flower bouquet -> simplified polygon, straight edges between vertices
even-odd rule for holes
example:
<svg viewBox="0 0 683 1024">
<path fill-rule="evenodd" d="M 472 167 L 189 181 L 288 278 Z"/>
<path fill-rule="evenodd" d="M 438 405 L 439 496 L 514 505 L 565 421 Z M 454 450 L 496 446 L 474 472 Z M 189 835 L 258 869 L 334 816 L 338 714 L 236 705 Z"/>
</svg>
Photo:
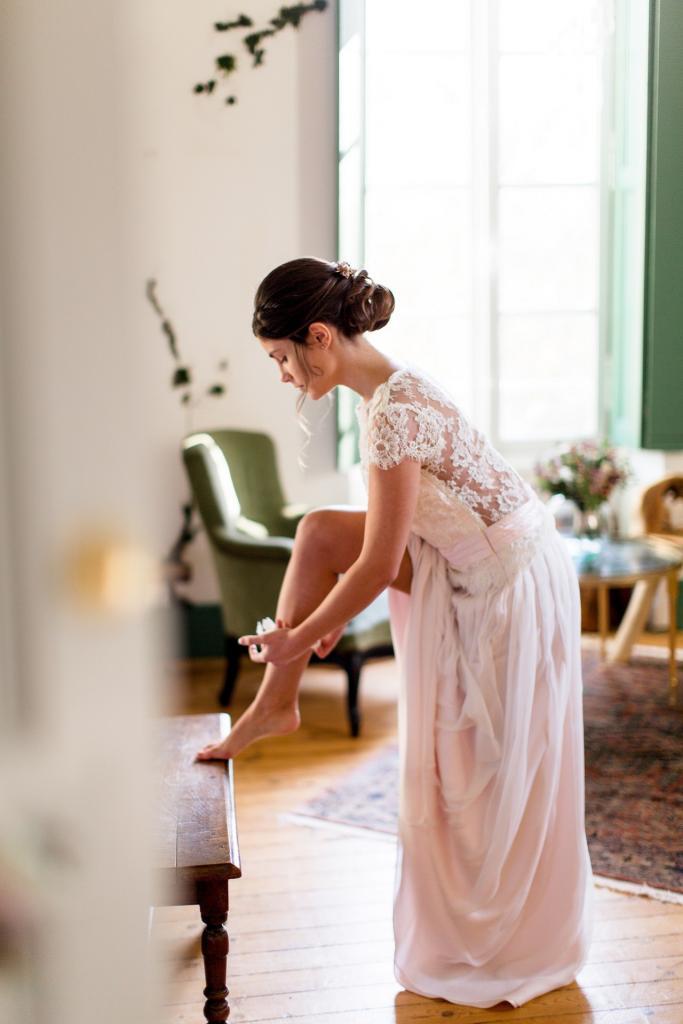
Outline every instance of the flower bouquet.
<svg viewBox="0 0 683 1024">
<path fill-rule="evenodd" d="M 599 441 L 590 440 L 573 444 L 562 449 L 548 460 L 536 462 L 534 467 L 538 489 L 551 495 L 560 494 L 575 504 L 582 515 L 582 522 L 579 532 L 591 535 L 598 532 L 598 511 L 617 487 L 623 485 L 632 475 L 632 469 L 627 459 L 619 456 L 615 448 L 605 440 Z"/>
</svg>

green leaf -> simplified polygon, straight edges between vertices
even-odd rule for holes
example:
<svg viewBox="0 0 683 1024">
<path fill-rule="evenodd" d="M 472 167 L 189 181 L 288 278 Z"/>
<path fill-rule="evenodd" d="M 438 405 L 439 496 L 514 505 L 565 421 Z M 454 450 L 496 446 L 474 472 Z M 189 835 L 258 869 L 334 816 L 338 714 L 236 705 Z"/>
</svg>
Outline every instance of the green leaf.
<svg viewBox="0 0 683 1024">
<path fill-rule="evenodd" d="M 234 28 L 248 27 L 254 24 L 248 16 L 241 14 L 238 19 L 232 22 L 217 22 L 213 24 L 216 31 L 228 31 Z"/>
<path fill-rule="evenodd" d="M 233 72 L 236 68 L 236 58 L 231 54 L 225 54 L 216 58 L 215 62 L 218 69 L 222 71 L 226 74 Z"/>
<path fill-rule="evenodd" d="M 189 368 L 181 366 L 176 369 L 173 376 L 172 385 L 174 387 L 178 387 L 187 385 L 191 383 L 191 373 Z"/>
<path fill-rule="evenodd" d="M 252 53 L 260 41 L 261 33 L 257 32 L 248 35 L 244 37 L 243 42 L 247 49 Z"/>
<path fill-rule="evenodd" d="M 225 394 L 225 387 L 220 384 L 214 384 L 207 389 L 207 394 L 212 395 L 219 396 Z"/>
</svg>

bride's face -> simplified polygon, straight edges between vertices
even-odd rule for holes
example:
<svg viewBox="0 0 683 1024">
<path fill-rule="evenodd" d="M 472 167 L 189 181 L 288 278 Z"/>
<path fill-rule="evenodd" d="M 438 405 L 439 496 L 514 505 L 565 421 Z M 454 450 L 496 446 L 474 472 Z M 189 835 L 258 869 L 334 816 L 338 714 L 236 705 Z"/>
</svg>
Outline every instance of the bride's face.
<svg viewBox="0 0 683 1024">
<path fill-rule="evenodd" d="M 327 328 L 321 331 L 314 330 L 319 325 L 313 325 L 305 344 L 294 342 L 289 339 L 259 339 L 262 347 L 268 356 L 278 364 L 281 382 L 290 385 L 314 400 L 319 399 L 336 385 L 334 360 L 330 352 L 331 335 Z"/>
</svg>

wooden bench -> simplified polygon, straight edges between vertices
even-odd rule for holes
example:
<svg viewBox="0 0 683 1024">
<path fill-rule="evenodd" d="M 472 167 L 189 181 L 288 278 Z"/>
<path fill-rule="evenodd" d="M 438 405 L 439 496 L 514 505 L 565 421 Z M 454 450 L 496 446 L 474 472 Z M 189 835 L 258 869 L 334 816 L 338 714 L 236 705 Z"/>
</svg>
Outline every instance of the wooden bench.
<svg viewBox="0 0 683 1024">
<path fill-rule="evenodd" d="M 204 1015 L 210 1024 L 226 1021 L 229 1015 L 226 984 L 229 941 L 225 927 L 228 911 L 228 881 L 241 876 L 236 824 L 231 761 L 195 762 L 193 757 L 199 748 L 224 737 L 230 731 L 230 716 L 224 713 L 166 717 L 156 721 L 156 764 L 161 794 L 156 847 L 158 895 L 156 905 L 198 905 L 204 926 L 201 943 L 206 978 Z"/>
</svg>

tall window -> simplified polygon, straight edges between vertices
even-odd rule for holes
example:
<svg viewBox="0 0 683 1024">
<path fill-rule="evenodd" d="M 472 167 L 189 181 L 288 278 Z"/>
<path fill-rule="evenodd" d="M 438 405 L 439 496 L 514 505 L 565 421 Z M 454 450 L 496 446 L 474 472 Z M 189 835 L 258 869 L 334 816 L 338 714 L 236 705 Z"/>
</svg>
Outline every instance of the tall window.
<svg viewBox="0 0 683 1024">
<path fill-rule="evenodd" d="M 599 384 L 602 174 L 602 69 L 609 0 L 424 0 L 413 10 L 388 0 L 342 0 L 340 86 L 340 257 L 362 262 L 377 280 L 395 290 L 398 308 L 389 326 L 372 338 L 374 343 L 400 361 L 418 363 L 447 386 L 460 406 L 503 452 L 521 457 L 553 442 L 595 434 L 600 429 Z"/>
</svg>

